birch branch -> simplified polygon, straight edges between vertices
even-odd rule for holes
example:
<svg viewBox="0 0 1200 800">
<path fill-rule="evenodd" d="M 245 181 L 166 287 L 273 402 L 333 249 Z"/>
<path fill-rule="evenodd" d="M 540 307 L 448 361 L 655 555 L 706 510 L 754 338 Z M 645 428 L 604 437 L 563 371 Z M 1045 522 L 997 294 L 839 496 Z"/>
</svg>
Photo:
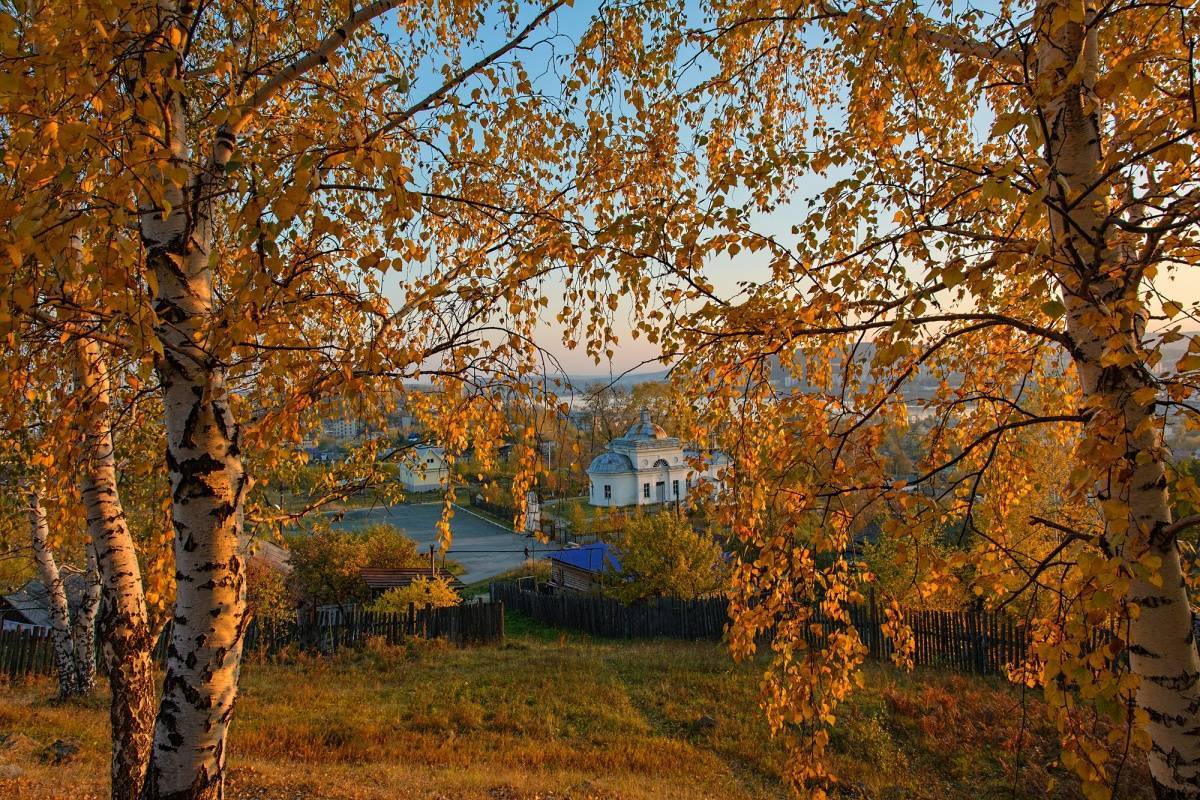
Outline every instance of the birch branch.
<svg viewBox="0 0 1200 800">
<path fill-rule="evenodd" d="M 555 0 L 541 12 L 514 37 L 503 45 L 457 73 L 436 89 L 408 108 L 398 113 L 386 124 L 369 135 L 365 141 L 370 142 L 404 124 L 417 114 L 431 106 L 470 77 L 493 63 L 516 48 L 554 12 L 565 4 L 566 0 Z"/>
<path fill-rule="evenodd" d="M 377 0 L 353 14 L 306 54 L 286 66 L 266 81 L 248 98 L 233 109 L 229 121 L 217 131 L 213 157 L 214 166 L 222 168 L 227 164 L 235 149 L 237 135 L 245 128 L 254 113 L 288 85 L 314 68 L 323 64 L 350 39 L 354 32 L 385 13 L 399 6 L 404 0 Z M 567 0 L 556 0 L 543 10 L 511 40 L 456 74 L 416 103 L 398 114 L 384 126 L 367 137 L 368 142 L 398 127 L 418 113 L 428 108 L 470 77 L 516 48 L 555 11 L 564 5 Z"/>
<path fill-rule="evenodd" d="M 1013 66 L 1023 66 L 1026 61 L 1023 55 L 1017 48 L 980 41 L 953 30 L 950 26 L 932 25 L 928 27 L 918 25 L 907 29 L 918 41 L 942 48 L 956 54 Z M 825 1 L 822 5 L 823 12 L 830 17 L 849 17 L 849 12 Z M 880 17 L 862 11 L 862 16 L 873 24 L 886 28 L 889 24 Z"/>
</svg>

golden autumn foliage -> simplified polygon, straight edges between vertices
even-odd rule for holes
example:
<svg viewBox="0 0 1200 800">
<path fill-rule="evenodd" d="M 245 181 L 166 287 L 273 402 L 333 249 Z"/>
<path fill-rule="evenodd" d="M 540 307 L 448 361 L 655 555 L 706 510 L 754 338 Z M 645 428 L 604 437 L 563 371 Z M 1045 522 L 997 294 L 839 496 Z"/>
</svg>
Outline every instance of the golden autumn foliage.
<svg viewBox="0 0 1200 800">
<path fill-rule="evenodd" d="M 1041 689 L 1087 797 L 1112 796 L 1123 746 L 1147 753 L 1152 780 L 1163 797 L 1200 797 L 1200 666 L 1190 621 L 1194 563 L 1179 554 L 1200 490 L 1173 466 L 1162 435 L 1168 424 L 1195 429 L 1200 355 L 1196 302 L 1179 287 L 1198 258 L 1196 24 L 1189 0 L 1154 3 L 1041 0 L 982 9 L 950 3 L 729 0 L 610 2 L 588 10 L 562 53 L 551 30 L 565 3 L 122 0 L 10 0 L 0 4 L 0 308 L 6 430 L 52 419 L 27 455 L 71 516 L 79 493 L 117 609 L 107 622 L 114 651 L 114 795 L 219 798 L 246 613 L 245 576 L 235 547 L 246 523 L 277 528 L 290 520 L 255 486 L 304 466 L 298 443 L 335 408 L 378 420 L 420 379 L 437 391 L 405 398 L 455 466 L 467 451 L 487 471 L 504 434 L 518 439 L 512 497 L 524 497 L 540 469 L 533 418 L 558 402 L 538 380 L 541 318 L 552 316 L 569 346 L 610 359 L 628 336 L 659 348 L 690 408 L 681 435 L 734 456 L 705 513 L 735 540 L 730 647 L 742 658 L 767 649 L 763 701 L 770 728 L 797 746 L 789 777 L 814 798 L 838 780 L 823 759 L 839 709 L 859 680 L 864 647 L 846 611 L 877 578 L 858 550 L 865 531 L 877 525 L 888 548 L 888 630 L 906 653 L 905 603 L 946 603 L 965 596 L 1023 619 L 1035 645 L 1014 671 Z M 168 605 L 177 623 L 155 729 L 147 644 Z M 341 481 L 378 482 L 396 452 L 369 440 L 313 507 L 336 495 Z M 901 476 L 893 442 L 913 411 L 930 420 Z M 819 652 L 804 637 L 818 613 L 835 628 Z M 441 534 L 447 544 L 454 486 L 448 488 Z"/>
<path fill-rule="evenodd" d="M 453 457 L 469 438 L 491 440 L 502 416 L 495 402 L 502 389 L 527 401 L 538 394 L 522 377 L 537 367 L 532 331 L 544 302 L 538 291 L 547 258 L 571 252 L 587 197 L 609 186 L 575 181 L 577 163 L 587 160 L 569 104 L 554 101 L 579 89 L 560 85 L 543 94 L 518 56 L 547 45 L 546 22 L 562 5 L 308 1 L 299 4 L 102 0 L 71 4 L 21 0 L 0 5 L 1 184 L 0 337 L 5 344 L 6 401 L 19 409 L 24 391 L 52 392 L 75 367 L 84 402 L 62 417 L 56 463 L 70 464 L 67 447 L 81 447 L 93 501 L 102 569 L 120 606 L 111 618 L 114 676 L 130 683 L 114 692 L 114 797 L 208 797 L 222 794 L 225 730 L 231 717 L 246 609 L 245 576 L 236 550 L 246 520 L 276 527 L 287 520 L 254 485 L 304 461 L 297 445 L 323 412 L 343 407 L 369 418 L 385 413 L 410 381 L 437 380 L 442 406 L 429 409 L 430 425 Z M 114 394 L 154 395 L 163 423 L 159 435 L 174 543 L 175 596 L 131 567 L 133 537 L 121 505 Z M 154 608 L 174 605 L 173 639 L 156 731 L 148 658 Z M 368 481 L 389 452 L 368 445 L 359 464 Z M 45 343 L 72 348 L 78 356 L 55 359 Z M 522 487 L 534 461 L 523 443 Z"/>
<path fill-rule="evenodd" d="M 368 610 L 378 613 L 406 613 L 410 607 L 423 608 L 430 606 L 434 608 L 450 607 L 460 603 L 461 599 L 448 580 L 442 577 L 427 578 L 418 576 L 408 586 L 393 588 L 383 593 L 367 606 Z"/>
<path fill-rule="evenodd" d="M 952 4 L 802 2 L 794 5 L 718 0 L 681 26 L 677 7 L 614 9 L 613 36 L 655 44 L 655 55 L 628 61 L 661 77 L 617 128 L 673 152 L 672 174 L 628 208 L 636 258 L 611 261 L 638 314 L 639 329 L 675 358 L 673 374 L 701 411 L 691 434 L 733 454 L 728 487 L 714 512 L 744 548 L 734 573 L 732 646 L 746 656 L 765 643 L 772 656 L 764 702 L 773 728 L 798 744 L 795 783 L 815 797 L 837 780 L 820 762 L 838 706 L 854 687 L 863 646 L 846 612 L 876 577 L 856 553 L 861 533 L 876 522 L 896 557 L 889 583 L 920 604 L 971 596 L 1026 623 L 1035 641 L 1024 674 L 1043 689 L 1061 729 L 1065 761 L 1083 778 L 1089 797 L 1109 796 L 1122 762 L 1106 748 L 1112 735 L 1147 753 L 1154 781 L 1165 797 L 1200 795 L 1197 657 L 1178 539 L 1197 518 L 1173 519 L 1171 506 L 1188 507 L 1192 485 L 1173 498 L 1165 426 L 1195 427 L 1196 313 L 1193 268 L 1197 242 L 1194 49 L 1197 25 L 1188 4 L 1034 2 L 980 9 Z M 912 411 L 925 420 L 912 469 L 897 475 L 889 438 Z M 818 610 L 839 629 L 820 651 L 807 647 L 804 634 Z M 721 263 L 747 266 L 739 281 L 719 280 Z M 907 630 L 897 606 L 888 627 L 903 644 Z M 1114 724 L 1097 735 L 1096 718 Z"/>
<path fill-rule="evenodd" d="M 665 597 L 670 598 L 695 599 L 723 593 L 728 584 L 728 567 L 723 557 L 721 546 L 707 533 L 696 530 L 686 515 L 677 511 L 668 510 L 658 513 L 627 515 L 618 531 L 604 536 L 618 554 L 621 570 L 606 577 L 606 591 L 626 603 Z"/>
</svg>

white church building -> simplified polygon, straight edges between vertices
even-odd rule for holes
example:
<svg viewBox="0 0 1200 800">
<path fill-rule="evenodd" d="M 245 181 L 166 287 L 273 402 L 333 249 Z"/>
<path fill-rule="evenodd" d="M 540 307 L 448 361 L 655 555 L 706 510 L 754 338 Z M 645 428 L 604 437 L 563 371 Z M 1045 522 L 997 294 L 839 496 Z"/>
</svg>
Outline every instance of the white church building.
<svg viewBox="0 0 1200 800">
<path fill-rule="evenodd" d="M 669 436 L 662 428 L 652 422 L 648 410 L 642 409 L 639 421 L 622 436 L 611 440 L 603 452 L 594 458 L 587 470 L 590 486 L 589 504 L 593 506 L 622 507 L 681 502 L 700 481 L 717 482 L 717 472 L 731 463 L 729 457 L 719 451 L 703 452 L 682 446 L 678 438 Z M 701 460 L 705 468 L 698 472 L 694 464 Z"/>
</svg>

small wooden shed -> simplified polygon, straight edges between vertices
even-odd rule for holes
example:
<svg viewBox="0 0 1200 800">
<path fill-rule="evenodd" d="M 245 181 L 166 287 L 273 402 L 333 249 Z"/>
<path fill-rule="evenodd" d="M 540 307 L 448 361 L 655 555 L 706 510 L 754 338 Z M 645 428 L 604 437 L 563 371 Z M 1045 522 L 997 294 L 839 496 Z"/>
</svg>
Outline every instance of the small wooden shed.
<svg viewBox="0 0 1200 800">
<path fill-rule="evenodd" d="M 360 576 L 371 592 L 376 597 L 392 589 L 406 587 L 418 578 L 430 579 L 441 578 L 445 580 L 457 591 L 461 592 L 466 587 L 458 578 L 448 571 L 438 567 L 423 566 L 424 567 L 384 569 L 373 568 L 360 570 Z"/>
<path fill-rule="evenodd" d="M 11 593 L 0 597 L 0 630 L 32 630 L 49 631 L 52 625 L 49 594 L 41 580 L 33 579 Z M 65 564 L 60 570 L 72 618 L 78 612 L 88 587 L 88 578 L 86 574 Z"/>
<path fill-rule="evenodd" d="M 550 584 L 557 591 L 584 593 L 600 593 L 603 584 L 602 579 L 605 572 L 610 570 L 619 572 L 621 568 L 618 557 L 609 544 L 602 542 L 598 542 L 577 548 L 567 549 L 550 555 Z"/>
</svg>

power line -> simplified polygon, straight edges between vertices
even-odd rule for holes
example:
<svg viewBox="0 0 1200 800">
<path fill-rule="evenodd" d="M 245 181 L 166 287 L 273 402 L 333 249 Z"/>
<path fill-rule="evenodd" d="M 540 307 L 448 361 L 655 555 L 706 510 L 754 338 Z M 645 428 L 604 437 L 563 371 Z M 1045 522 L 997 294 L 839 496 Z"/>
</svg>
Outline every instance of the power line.
<svg viewBox="0 0 1200 800">
<path fill-rule="evenodd" d="M 527 552 L 524 550 L 507 550 L 479 549 L 456 549 L 452 548 L 445 552 L 450 554 L 475 553 L 522 553 Z M 537 553 L 549 553 L 568 552 L 574 548 L 562 548 L 557 550 L 539 549 L 536 550 Z M 534 552 L 531 548 L 530 552 Z"/>
</svg>

